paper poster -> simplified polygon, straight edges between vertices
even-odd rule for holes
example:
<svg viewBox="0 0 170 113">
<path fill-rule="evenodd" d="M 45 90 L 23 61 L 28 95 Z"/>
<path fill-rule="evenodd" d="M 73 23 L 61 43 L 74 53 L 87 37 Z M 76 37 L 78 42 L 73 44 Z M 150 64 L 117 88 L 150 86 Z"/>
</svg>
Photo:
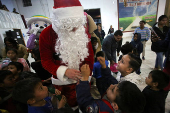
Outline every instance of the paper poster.
<svg viewBox="0 0 170 113">
<path fill-rule="evenodd" d="M 123 31 L 131 31 L 135 30 L 135 28 L 139 27 L 139 22 L 142 20 L 146 21 L 146 25 L 145 26 L 150 28 L 151 27 L 155 24 L 156 21 L 157 11 L 158 0 L 118 0 L 119 8 L 119 29 L 123 29 Z M 124 2 L 125 1 L 127 2 Z"/>
</svg>

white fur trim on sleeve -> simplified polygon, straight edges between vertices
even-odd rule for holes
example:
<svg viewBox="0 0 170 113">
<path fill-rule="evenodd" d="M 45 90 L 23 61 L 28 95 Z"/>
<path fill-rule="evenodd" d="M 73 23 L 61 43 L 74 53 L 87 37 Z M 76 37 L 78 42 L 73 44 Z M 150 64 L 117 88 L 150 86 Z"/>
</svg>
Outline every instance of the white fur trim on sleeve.
<svg viewBox="0 0 170 113">
<path fill-rule="evenodd" d="M 68 67 L 64 66 L 60 66 L 57 70 L 56 72 L 57 76 L 57 77 L 59 80 L 64 82 L 65 81 L 69 78 L 64 75 Z"/>
</svg>

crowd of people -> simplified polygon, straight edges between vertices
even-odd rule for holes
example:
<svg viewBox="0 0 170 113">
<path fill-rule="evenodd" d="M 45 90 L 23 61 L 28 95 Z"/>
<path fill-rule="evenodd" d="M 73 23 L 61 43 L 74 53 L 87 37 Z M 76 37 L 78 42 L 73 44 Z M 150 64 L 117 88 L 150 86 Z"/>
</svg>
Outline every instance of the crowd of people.
<svg viewBox="0 0 170 113">
<path fill-rule="evenodd" d="M 114 28 L 110 27 L 108 34 L 106 37 L 101 24 L 97 24 L 97 28 L 91 16 L 85 13 L 79 1 L 77 0 L 75 4 L 70 3 L 61 6 L 61 1 L 54 0 L 53 15 L 54 13 L 52 24 L 42 31 L 39 38 L 39 45 L 28 51 L 26 47 L 19 43 L 12 37 L 7 37 L 3 40 L 5 46 L 2 51 L 3 60 L 0 66 L 0 113 L 80 113 L 99 113 L 103 112 L 112 113 L 165 113 L 165 102 L 170 89 L 170 31 L 166 24 L 168 19 L 166 15 L 160 16 L 157 23 L 150 29 L 144 26 L 147 23 L 143 20 L 139 22 L 140 27 L 136 28 L 133 34 L 132 40 L 123 44 L 123 32 L 119 30 L 114 31 Z M 157 57 L 155 63 L 155 68 L 150 72 L 146 78 L 142 77 L 140 68 L 143 60 L 147 59 L 145 55 L 145 49 L 147 40 L 152 40 L 152 50 L 156 53 Z M 96 79 L 96 85 L 101 97 L 97 99 L 93 98 L 90 92 L 92 77 Z M 28 59 L 29 52 L 35 61 L 30 63 Z M 117 71 L 113 72 L 110 67 L 115 67 Z M 142 90 L 140 86 L 146 84 L 146 87 Z M 163 54 L 165 54 L 166 58 L 163 64 Z M 76 13 L 71 12 L 77 10 L 79 11 Z M 31 72 L 31 68 L 35 71 L 36 72 Z M 113 76 L 114 73 L 117 76 Z"/>
</svg>

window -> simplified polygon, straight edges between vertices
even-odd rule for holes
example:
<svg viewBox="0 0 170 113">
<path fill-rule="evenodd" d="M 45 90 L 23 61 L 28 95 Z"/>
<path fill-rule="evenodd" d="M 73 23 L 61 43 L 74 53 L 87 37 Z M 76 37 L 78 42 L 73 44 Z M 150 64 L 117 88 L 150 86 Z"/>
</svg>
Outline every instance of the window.
<svg viewBox="0 0 170 113">
<path fill-rule="evenodd" d="M 32 6 L 31 0 L 23 0 L 23 5 L 24 7 L 31 6 Z"/>
</svg>

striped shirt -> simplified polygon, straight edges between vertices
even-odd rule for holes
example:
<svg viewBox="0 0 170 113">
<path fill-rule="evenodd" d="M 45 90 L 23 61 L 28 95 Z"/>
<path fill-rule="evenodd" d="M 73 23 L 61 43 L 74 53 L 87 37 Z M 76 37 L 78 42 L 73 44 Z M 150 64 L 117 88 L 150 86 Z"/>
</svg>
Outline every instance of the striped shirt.
<svg viewBox="0 0 170 113">
<path fill-rule="evenodd" d="M 149 40 L 151 37 L 151 32 L 148 27 L 144 27 L 141 31 L 140 27 L 137 27 L 134 32 L 135 33 L 140 33 L 141 35 L 141 41 Z"/>
</svg>

